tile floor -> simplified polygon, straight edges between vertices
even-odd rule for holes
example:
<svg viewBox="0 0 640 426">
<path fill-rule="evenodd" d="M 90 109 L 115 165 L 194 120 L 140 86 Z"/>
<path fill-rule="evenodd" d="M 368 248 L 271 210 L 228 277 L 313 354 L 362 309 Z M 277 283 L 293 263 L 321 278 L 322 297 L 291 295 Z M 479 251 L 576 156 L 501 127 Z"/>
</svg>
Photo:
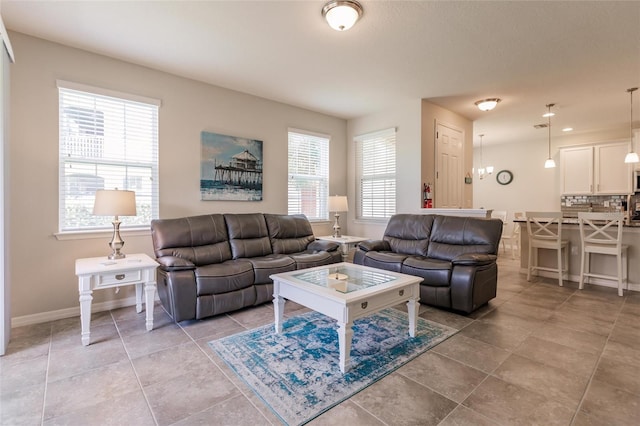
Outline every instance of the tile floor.
<svg viewBox="0 0 640 426">
<path fill-rule="evenodd" d="M 466 317 L 421 305 L 421 316 L 460 329 L 458 334 L 311 422 L 316 425 L 638 425 L 640 411 L 640 293 L 628 292 L 619 298 L 614 289 L 591 286 L 580 292 L 572 282 L 560 289 L 554 280 L 538 279 L 530 284 L 519 270 L 519 261 L 500 257 L 498 296 L 487 306 Z M 145 332 L 143 314 L 136 314 L 133 307 L 95 314 L 92 319 L 91 346 L 81 347 L 79 317 L 13 329 L 8 353 L 0 359 L 0 425 L 247 425 L 280 424 L 277 418 L 206 346 L 210 340 L 274 321 L 272 305 L 266 305 L 202 321 L 175 323 L 156 305 L 154 331 Z M 287 303 L 288 316 L 302 312 L 301 306 Z"/>
</svg>

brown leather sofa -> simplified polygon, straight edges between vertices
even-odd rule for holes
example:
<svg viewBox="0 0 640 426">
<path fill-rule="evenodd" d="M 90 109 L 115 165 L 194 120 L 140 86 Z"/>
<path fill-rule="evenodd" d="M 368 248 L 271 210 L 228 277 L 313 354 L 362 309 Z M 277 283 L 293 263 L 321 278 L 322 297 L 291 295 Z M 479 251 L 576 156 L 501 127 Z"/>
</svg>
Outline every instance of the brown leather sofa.
<svg viewBox="0 0 640 426">
<path fill-rule="evenodd" d="M 472 312 L 496 296 L 498 268 L 496 262 L 503 224 L 500 219 L 491 219 L 435 215 L 399 214 L 392 217 L 389 221 L 382 240 L 370 240 L 360 243 L 354 257 L 354 263 L 403 273 L 424 278 L 420 286 L 420 303 L 446 308 L 467 313 Z"/>
<path fill-rule="evenodd" d="M 337 243 L 315 239 L 310 223 L 304 215 L 253 214 L 214 214 L 172 219 L 153 220 L 151 224 L 154 252 L 159 265 L 157 279 L 159 297 L 165 309 L 176 322 L 194 319 L 200 319 L 263 303 L 272 300 L 273 286 L 269 276 L 273 274 L 343 261 Z"/>
</svg>

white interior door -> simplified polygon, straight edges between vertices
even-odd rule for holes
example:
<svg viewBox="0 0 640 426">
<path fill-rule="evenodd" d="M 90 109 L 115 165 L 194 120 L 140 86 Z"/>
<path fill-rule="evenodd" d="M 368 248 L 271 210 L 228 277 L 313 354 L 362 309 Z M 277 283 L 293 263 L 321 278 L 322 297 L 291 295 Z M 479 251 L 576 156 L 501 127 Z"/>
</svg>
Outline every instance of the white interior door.
<svg viewBox="0 0 640 426">
<path fill-rule="evenodd" d="M 436 172 L 436 178 L 434 198 L 434 207 L 439 208 L 462 208 L 463 202 L 463 141 L 463 131 L 437 122 L 436 127 Z"/>
</svg>

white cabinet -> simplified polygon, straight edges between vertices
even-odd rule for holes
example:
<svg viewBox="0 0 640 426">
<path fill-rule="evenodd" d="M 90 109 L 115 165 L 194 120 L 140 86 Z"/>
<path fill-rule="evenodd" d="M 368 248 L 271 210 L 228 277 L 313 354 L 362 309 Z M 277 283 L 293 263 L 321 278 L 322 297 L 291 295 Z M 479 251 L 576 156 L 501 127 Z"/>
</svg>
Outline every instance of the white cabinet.
<svg viewBox="0 0 640 426">
<path fill-rule="evenodd" d="M 561 148 L 560 155 L 561 189 L 562 194 L 567 194 L 576 195 L 593 193 L 593 146 L 582 147 Z"/>
<path fill-rule="evenodd" d="M 632 170 L 631 165 L 624 163 L 624 159 L 630 148 L 629 142 L 616 142 L 586 146 L 562 148 L 560 153 L 561 191 L 563 195 L 598 194 L 609 195 L 627 194 L 632 193 Z"/>
</svg>

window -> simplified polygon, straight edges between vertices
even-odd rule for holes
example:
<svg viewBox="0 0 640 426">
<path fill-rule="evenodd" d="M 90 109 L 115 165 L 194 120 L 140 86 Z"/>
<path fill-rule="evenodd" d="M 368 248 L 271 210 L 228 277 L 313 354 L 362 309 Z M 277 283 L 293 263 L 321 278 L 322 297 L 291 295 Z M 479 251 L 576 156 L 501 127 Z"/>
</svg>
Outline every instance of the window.
<svg viewBox="0 0 640 426">
<path fill-rule="evenodd" d="M 388 218 L 396 213 L 396 169 L 395 128 L 385 130 L 355 137 L 356 149 L 356 160 L 358 192 L 357 206 L 358 210 L 357 214 L 359 219 L 381 219 Z"/>
<path fill-rule="evenodd" d="M 328 209 L 327 205 L 328 191 L 329 136 L 310 133 L 289 128 L 288 139 L 288 214 L 305 214 L 310 221 L 328 220 Z"/>
<path fill-rule="evenodd" d="M 137 216 L 119 218 L 122 222 L 121 228 L 148 226 L 151 220 L 158 217 L 158 112 L 160 101 L 107 91 L 58 80 L 59 101 L 59 232 L 90 230 L 113 229 L 110 220 L 92 214 L 96 189 L 119 189 L 136 191 Z"/>
</svg>

